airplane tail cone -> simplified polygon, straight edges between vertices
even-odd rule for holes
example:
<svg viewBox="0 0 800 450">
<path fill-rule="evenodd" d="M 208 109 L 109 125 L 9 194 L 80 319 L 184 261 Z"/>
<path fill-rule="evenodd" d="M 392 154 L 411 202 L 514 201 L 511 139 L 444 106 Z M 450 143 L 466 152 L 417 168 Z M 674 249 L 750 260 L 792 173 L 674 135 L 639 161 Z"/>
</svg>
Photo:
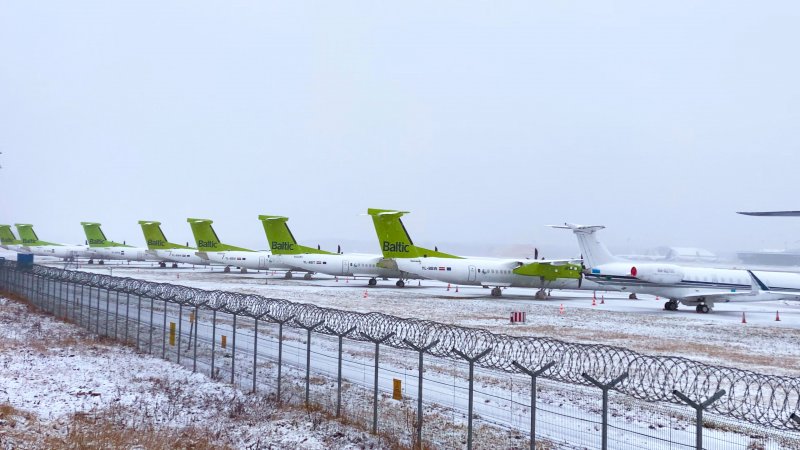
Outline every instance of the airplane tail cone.
<svg viewBox="0 0 800 450">
<path fill-rule="evenodd" d="M 743 312 L 742 315 L 742 319 L 741 323 L 745 324 L 747 323 L 745 315 L 745 312 Z"/>
<path fill-rule="evenodd" d="M 779 315 L 779 311 L 776 311 L 776 316 L 775 321 L 779 321 L 781 320 Z"/>
</svg>

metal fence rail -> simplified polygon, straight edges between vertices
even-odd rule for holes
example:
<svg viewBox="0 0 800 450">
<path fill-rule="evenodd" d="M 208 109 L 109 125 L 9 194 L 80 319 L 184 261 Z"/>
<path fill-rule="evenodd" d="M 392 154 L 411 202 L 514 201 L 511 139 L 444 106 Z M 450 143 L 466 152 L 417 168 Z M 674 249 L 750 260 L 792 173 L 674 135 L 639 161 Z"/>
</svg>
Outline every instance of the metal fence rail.
<svg viewBox="0 0 800 450">
<path fill-rule="evenodd" d="M 69 317 L 91 331 L 134 343 L 142 350 L 196 368 L 198 364 L 215 377 L 241 385 L 277 381 L 257 361 L 259 355 L 269 351 L 271 365 L 276 361 L 279 375 L 287 350 L 303 370 L 297 378 L 306 380 L 305 390 L 285 385 L 284 390 L 306 399 L 316 394 L 307 390 L 315 361 L 331 357 L 340 335 L 374 353 L 375 365 L 363 366 L 365 387 L 378 378 L 377 359 L 386 350 L 402 351 L 416 374 L 416 355 L 449 359 L 459 366 L 461 380 L 472 380 L 470 366 L 493 373 L 523 380 L 532 372 L 553 364 L 537 376 L 544 382 L 556 381 L 595 390 L 589 379 L 607 383 L 628 374 L 609 390 L 646 402 L 666 402 L 686 407 L 686 415 L 692 413 L 676 393 L 701 402 L 724 390 L 726 394 L 707 407 L 707 412 L 753 425 L 769 427 L 777 431 L 794 432 L 800 430 L 800 423 L 790 417 L 800 409 L 800 378 L 766 375 L 739 369 L 709 365 L 683 358 L 645 355 L 619 347 L 570 343 L 548 338 L 515 337 L 423 320 L 401 318 L 379 313 L 358 313 L 227 291 L 209 291 L 183 286 L 41 266 L 17 267 L 16 263 L 5 261 L 0 266 L 0 280 L 4 288 L 43 302 L 46 309 L 58 316 Z M 365 391 L 363 401 L 373 407 L 359 413 L 377 427 L 378 383 L 374 383 L 374 392 Z M 260 332 L 266 322 L 279 330 L 277 336 L 267 342 Z M 225 332 L 229 349 L 222 354 L 217 333 Z M 490 406 L 481 405 L 485 417 L 480 424 L 493 422 Z M 473 389 L 466 388 L 470 401 L 457 407 L 471 410 Z M 316 345 L 327 345 L 332 353 L 316 354 Z M 470 431 L 466 444 L 471 445 L 472 415 L 467 416 Z M 612 421 L 610 439 L 620 439 Z M 178 345 L 168 345 L 172 333 L 177 337 Z M 531 378 L 518 382 L 518 386 L 530 386 Z M 426 390 L 437 388 L 425 377 Z M 275 386 L 281 399 L 280 375 Z M 168 322 L 177 322 L 173 332 Z M 331 402 L 330 396 L 317 402 Z M 606 423 L 602 421 L 604 442 Z"/>
</svg>

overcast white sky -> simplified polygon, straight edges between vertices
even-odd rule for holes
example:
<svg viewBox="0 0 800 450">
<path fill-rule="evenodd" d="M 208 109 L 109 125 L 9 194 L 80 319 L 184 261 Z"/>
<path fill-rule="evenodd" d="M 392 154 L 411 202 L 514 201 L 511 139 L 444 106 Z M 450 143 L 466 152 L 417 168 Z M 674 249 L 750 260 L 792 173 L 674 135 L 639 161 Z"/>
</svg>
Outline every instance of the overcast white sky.
<svg viewBox="0 0 800 450">
<path fill-rule="evenodd" d="M 399 2 L 10 1 L 0 0 L 0 222 L 33 222 L 41 238 L 59 242 L 82 242 L 81 220 L 101 221 L 109 238 L 142 244 L 138 219 L 159 220 L 171 241 L 191 239 L 186 217 L 211 217 L 222 239 L 241 246 L 267 247 L 257 214 L 287 214 L 296 238 L 312 243 L 321 239 L 364 242 L 358 250 L 378 250 L 369 218 L 360 216 L 369 206 L 413 211 L 405 222 L 418 242 L 469 244 L 475 241 L 537 245 L 544 249 L 573 244 L 573 236 L 541 225 L 565 221 L 608 225 L 603 238 L 619 250 L 665 244 L 725 249 L 800 246 L 800 219 L 759 219 L 734 215 L 737 209 L 799 209 L 800 125 L 800 2 L 673 1 Z"/>
</svg>

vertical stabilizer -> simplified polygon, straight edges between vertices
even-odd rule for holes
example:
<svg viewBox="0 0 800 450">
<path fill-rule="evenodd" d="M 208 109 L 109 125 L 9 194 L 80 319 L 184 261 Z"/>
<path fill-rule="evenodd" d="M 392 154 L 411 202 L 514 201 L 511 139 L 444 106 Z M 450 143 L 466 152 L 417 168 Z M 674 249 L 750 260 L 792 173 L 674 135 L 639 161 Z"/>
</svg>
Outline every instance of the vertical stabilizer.
<svg viewBox="0 0 800 450">
<path fill-rule="evenodd" d="M 287 224 L 288 218 L 283 216 L 259 215 L 258 217 L 262 224 L 272 253 L 277 255 L 284 254 L 334 254 L 334 253 L 310 247 L 303 246 L 298 244 Z"/>
<path fill-rule="evenodd" d="M 160 225 L 161 223 L 157 221 L 148 221 L 140 220 L 139 223 L 142 229 L 148 249 L 153 250 L 180 249 L 188 249 L 190 247 L 169 242 L 161 229 Z"/>
<path fill-rule="evenodd" d="M 387 258 L 405 258 L 428 257 L 451 258 L 460 258 L 460 257 L 414 245 L 401 219 L 403 215 L 409 213 L 404 211 L 390 210 L 369 208 L 368 213 L 372 218 L 383 256 Z"/>
<path fill-rule="evenodd" d="M 12 230 L 10 225 L 0 225 L 0 245 L 4 246 L 15 245 L 22 245 L 22 241 L 17 239 Z"/>
<path fill-rule="evenodd" d="M 566 223 L 563 225 L 551 225 L 552 228 L 566 229 L 572 230 L 578 240 L 578 244 L 586 266 L 591 268 L 604 264 L 619 261 L 619 258 L 612 255 L 605 245 L 598 240 L 596 232 L 606 227 L 602 226 L 586 226 Z"/>
<path fill-rule="evenodd" d="M 212 226 L 213 221 L 209 219 L 188 218 L 187 221 L 189 223 L 197 245 L 197 249 L 202 252 L 237 251 L 253 251 L 244 248 L 223 244 L 218 237 Z"/>
<path fill-rule="evenodd" d="M 33 228 L 33 225 L 29 224 L 15 224 L 19 234 L 23 245 L 28 246 L 56 246 L 61 245 L 53 243 L 39 240 L 39 239 Z"/>
<path fill-rule="evenodd" d="M 81 222 L 90 248 L 109 247 L 130 247 L 127 245 L 107 240 L 107 239 L 101 228 L 101 224 L 93 222 Z"/>
</svg>

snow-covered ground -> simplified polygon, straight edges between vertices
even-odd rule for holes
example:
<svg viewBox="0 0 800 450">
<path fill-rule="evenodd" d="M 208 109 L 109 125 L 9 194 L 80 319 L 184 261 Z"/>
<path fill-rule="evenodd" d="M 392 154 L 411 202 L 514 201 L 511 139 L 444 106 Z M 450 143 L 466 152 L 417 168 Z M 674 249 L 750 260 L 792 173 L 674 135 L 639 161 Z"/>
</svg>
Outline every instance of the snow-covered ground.
<svg viewBox="0 0 800 450">
<path fill-rule="evenodd" d="M 384 448 L 390 445 L 385 439 L 326 418 L 323 413 L 295 408 L 279 409 L 264 397 L 243 394 L 240 390 L 185 369 L 178 365 L 141 354 L 111 341 L 94 337 L 77 326 L 57 321 L 48 316 L 32 311 L 23 303 L 0 297 L 0 448 L 175 448 L 303 448 L 316 449 L 339 448 Z"/>
<path fill-rule="evenodd" d="M 550 337 L 572 342 L 621 346 L 647 354 L 681 356 L 708 363 L 747 369 L 769 374 L 800 376 L 800 302 L 776 302 L 719 304 L 711 314 L 696 313 L 691 307 L 672 312 L 663 310 L 664 299 L 643 295 L 637 300 L 629 300 L 626 293 L 597 292 L 594 307 L 590 291 L 553 291 L 549 300 L 539 301 L 533 299 L 534 290 L 515 288 L 504 289 L 502 298 L 491 297 L 488 289 L 471 286 L 451 286 L 435 281 L 411 281 L 402 289 L 394 287 L 394 281 L 379 281 L 378 287 L 368 288 L 365 279 L 348 280 L 316 275 L 314 280 L 284 280 L 281 273 L 223 273 L 219 267 L 164 269 L 141 264 L 114 264 L 114 268 L 82 265 L 79 270 L 186 285 L 198 288 L 228 290 L 315 304 L 321 306 L 364 312 L 376 311 L 399 316 L 425 319 L 465 326 L 483 328 L 496 333 Z M 510 312 L 523 311 L 527 313 L 527 324 L 509 324 Z"/>
</svg>

